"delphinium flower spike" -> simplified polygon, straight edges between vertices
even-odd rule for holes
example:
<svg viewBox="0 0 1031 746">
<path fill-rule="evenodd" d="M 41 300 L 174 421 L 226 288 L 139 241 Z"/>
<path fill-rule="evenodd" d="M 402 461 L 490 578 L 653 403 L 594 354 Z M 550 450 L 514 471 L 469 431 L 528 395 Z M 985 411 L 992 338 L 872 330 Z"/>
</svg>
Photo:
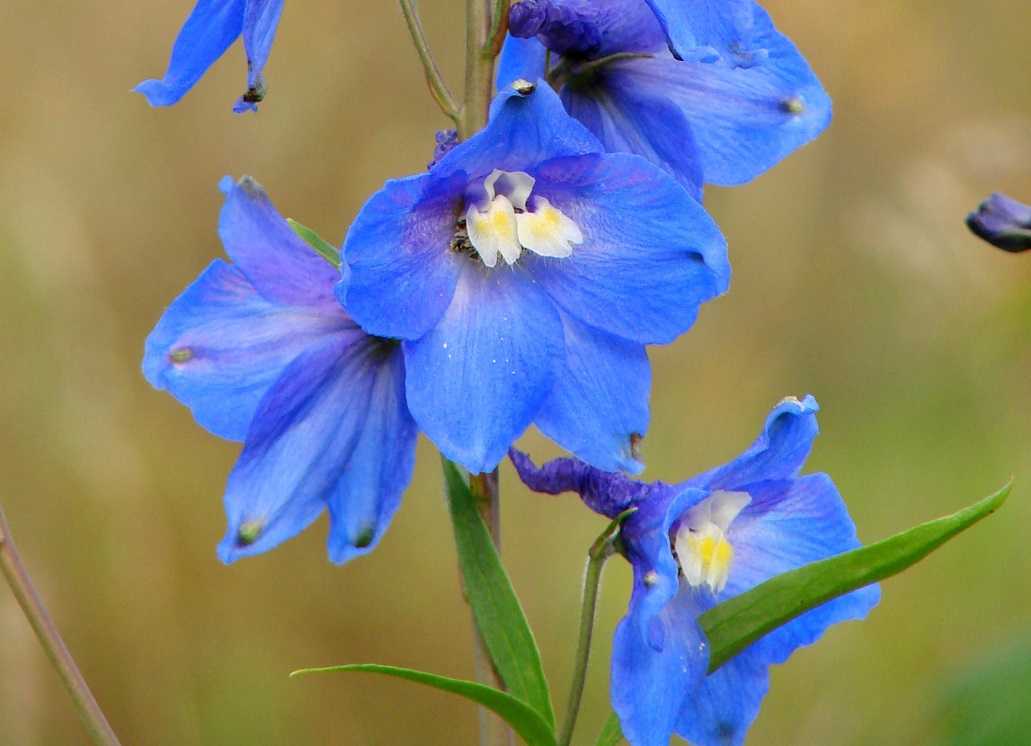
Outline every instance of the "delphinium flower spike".
<svg viewBox="0 0 1031 746">
<path fill-rule="evenodd" d="M 242 35 L 246 54 L 248 74 L 247 89 L 233 107 L 234 112 L 257 111 L 257 104 L 263 100 L 267 88 L 263 74 L 283 6 L 283 0 L 199 0 L 187 19 L 174 44 L 168 69 L 162 80 L 153 79 L 142 82 L 134 90 L 144 95 L 152 106 L 168 106 L 176 103 L 196 84 L 212 64 Z"/>
<path fill-rule="evenodd" d="M 329 556 L 338 564 L 372 549 L 386 528 L 412 475 L 417 430 L 404 401 L 404 362 L 397 342 L 363 333 L 337 301 L 333 290 L 342 273 L 314 253 L 278 214 L 259 185 L 246 176 L 237 184 L 227 177 L 220 186 L 227 195 L 218 229 L 232 265 L 216 259 L 164 314 L 145 344 L 144 374 L 155 387 L 166 389 L 191 409 L 198 422 L 217 436 L 244 441 L 244 448 L 228 479 L 224 500 L 230 525 L 217 553 L 226 562 L 265 551 L 300 532 L 328 508 L 330 517 Z"/>
<path fill-rule="evenodd" d="M 663 27 L 644 0 L 611 0 L 607 2 L 583 2 L 579 0 L 524 0 L 511 8 L 510 31 L 499 65 L 499 82 L 545 74 L 546 51 L 550 52 L 550 79 L 558 88 L 567 111 L 588 127 L 610 152 L 629 152 L 643 156 L 674 176 L 699 199 L 705 182 L 731 187 L 749 181 L 816 136 L 829 124 L 831 103 L 812 70 L 791 41 L 777 31 L 765 10 L 750 0 L 745 0 L 753 40 L 765 50 L 761 64 L 741 67 L 722 57 L 677 59 L 669 52 Z M 706 2 L 677 3 L 681 6 L 708 7 Z"/>
<path fill-rule="evenodd" d="M 611 519 L 634 506 L 621 528 L 621 550 L 633 567 L 634 584 L 628 613 L 616 628 L 611 673 L 611 699 L 628 741 L 635 746 L 666 746 L 674 732 L 697 746 L 741 744 L 769 687 L 768 665 L 784 662 L 796 648 L 815 642 L 832 623 L 864 617 L 879 599 L 879 588 L 872 585 L 823 604 L 759 639 L 708 677 L 708 645 L 696 619 L 707 609 L 778 574 L 859 546 L 854 526 L 832 480 L 825 474 L 798 475 L 817 432 L 815 399 L 807 396 L 803 401 L 787 398 L 773 409 L 760 436 L 750 448 L 730 463 L 678 484 L 642 483 L 620 474 L 604 474 L 574 459 L 559 459 L 537 469 L 526 455 L 513 450 L 510 455 L 524 482 L 534 490 L 555 494 L 565 491 L 577 491 L 588 506 Z"/>
<path fill-rule="evenodd" d="M 692 326 L 701 303 L 725 291 L 730 277 L 725 242 L 708 214 L 670 177 L 638 156 L 605 153 L 600 143 L 581 125 L 566 114 L 556 94 L 546 85 L 519 81 L 496 97 L 486 129 L 450 150 L 425 173 L 389 182 L 365 204 L 349 231 L 342 251 L 351 273 L 337 292 L 355 319 L 369 334 L 400 339 L 405 358 L 407 402 L 418 424 L 444 454 L 475 473 L 493 470 L 514 440 L 533 422 L 554 441 L 591 463 L 609 469 L 640 470 L 633 445 L 647 427 L 650 372 L 644 345 L 669 342 Z"/>
</svg>

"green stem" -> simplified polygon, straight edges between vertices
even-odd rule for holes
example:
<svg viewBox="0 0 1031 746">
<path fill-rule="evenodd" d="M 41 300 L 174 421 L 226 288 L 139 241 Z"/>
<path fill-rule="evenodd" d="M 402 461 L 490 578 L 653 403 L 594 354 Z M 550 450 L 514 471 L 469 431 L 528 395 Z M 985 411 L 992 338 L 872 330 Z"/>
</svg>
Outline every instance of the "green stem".
<svg viewBox="0 0 1031 746">
<path fill-rule="evenodd" d="M 579 633 L 573 676 L 565 714 L 558 740 L 559 746 L 569 746 L 574 730 L 583 694 L 592 639 L 594 622 L 601 575 L 605 562 L 618 551 L 618 534 L 621 522 L 637 508 L 631 508 L 615 518 L 595 541 L 588 552 L 588 563 L 585 576 Z"/>
<path fill-rule="evenodd" d="M 463 104 L 459 114 L 458 129 L 459 139 L 464 141 L 484 127 L 487 121 L 489 106 L 493 90 L 493 81 L 494 55 L 490 36 L 492 28 L 491 15 L 491 0 L 466 0 L 467 16 L 465 76 L 465 87 Z"/>
<path fill-rule="evenodd" d="M 500 501 L 498 469 L 488 474 L 483 473 L 469 476 L 469 486 L 499 555 L 501 550 Z M 474 617 L 473 621 L 474 633 L 474 652 L 477 682 L 505 692 L 505 685 L 493 662 L 483 637 Z M 514 742 L 514 735 L 512 730 L 502 719 L 486 708 L 480 706 L 480 725 L 481 745 L 486 746 L 511 746 Z"/>
<path fill-rule="evenodd" d="M 419 55 L 424 71 L 428 87 L 434 99 L 443 112 L 447 116 L 458 125 L 459 121 L 459 104 L 448 88 L 430 50 L 418 13 L 414 0 L 398 0 L 414 44 Z"/>
<path fill-rule="evenodd" d="M 0 567 L 26 617 L 74 703 L 94 742 L 100 746 L 118 746 L 118 740 L 95 700 L 35 590 L 13 542 L 11 533 L 0 508 Z"/>
</svg>

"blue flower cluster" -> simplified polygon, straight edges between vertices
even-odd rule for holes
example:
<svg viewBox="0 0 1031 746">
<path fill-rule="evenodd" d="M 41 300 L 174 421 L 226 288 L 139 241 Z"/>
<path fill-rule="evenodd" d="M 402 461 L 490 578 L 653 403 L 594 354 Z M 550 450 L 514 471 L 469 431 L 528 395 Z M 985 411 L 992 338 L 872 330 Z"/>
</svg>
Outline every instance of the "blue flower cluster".
<svg viewBox="0 0 1031 746">
<path fill-rule="evenodd" d="M 604 473 L 576 459 L 559 459 L 537 469 L 526 455 L 513 450 L 511 456 L 523 481 L 534 490 L 549 493 L 577 491 L 588 506 L 611 519 L 634 507 L 621 530 L 622 551 L 633 566 L 634 584 L 628 612 L 616 629 L 611 670 L 611 699 L 626 738 L 635 746 L 666 746 L 674 732 L 697 746 L 741 744 L 769 687 L 768 665 L 784 662 L 796 648 L 815 642 L 831 624 L 864 617 L 880 598 L 877 585 L 855 591 L 809 611 L 752 644 L 708 677 L 708 645 L 696 618 L 715 605 L 784 572 L 859 547 L 854 525 L 831 479 L 825 474 L 798 475 L 817 432 L 815 399 L 807 396 L 802 402 L 789 397 L 773 409 L 759 438 L 741 456 L 725 465 L 678 484 L 642 483 L 617 473 Z"/>
<path fill-rule="evenodd" d="M 512 7 L 488 125 L 464 142 L 444 132 L 427 172 L 388 182 L 360 209 L 336 261 L 311 249 L 279 214 L 253 179 L 225 180 L 219 232 L 232 264 L 217 260 L 171 305 L 147 340 L 143 371 L 154 386 L 169 390 L 212 433 L 245 444 L 225 490 L 228 531 L 217 552 L 224 562 L 266 551 L 330 512 L 329 557 L 338 564 L 372 549 L 384 532 L 412 475 L 418 430 L 471 473 L 491 472 L 530 424 L 576 456 L 538 468 L 516 451 L 511 456 L 529 486 L 547 492 L 577 490 L 591 508 L 610 517 L 635 506 L 620 535 L 636 577 L 629 612 L 616 632 L 611 696 L 632 744 L 665 744 L 674 731 L 699 744 L 740 743 L 768 686 L 767 670 L 836 621 L 863 616 L 878 598 L 873 587 L 817 608 L 756 643 L 712 676 L 705 677 L 708 648 L 695 619 L 709 607 L 780 572 L 857 546 L 855 531 L 834 486 L 825 475 L 797 476 L 816 432 L 814 400 L 786 400 L 774 410 L 757 444 L 728 465 L 678 485 L 639 483 L 617 472 L 640 472 L 637 445 L 648 429 L 650 377 L 646 345 L 670 343 L 694 324 L 701 304 L 728 291 L 730 276 L 726 242 L 701 203 L 704 184 L 744 184 L 814 137 L 830 122 L 830 101 L 802 56 L 754 0 L 523 0 Z M 283 0 L 199 0 L 175 43 L 167 74 L 137 87 L 155 106 L 176 103 L 241 34 L 248 57 L 248 86 L 234 110 L 254 110 L 266 90 L 263 75 Z"/>
</svg>

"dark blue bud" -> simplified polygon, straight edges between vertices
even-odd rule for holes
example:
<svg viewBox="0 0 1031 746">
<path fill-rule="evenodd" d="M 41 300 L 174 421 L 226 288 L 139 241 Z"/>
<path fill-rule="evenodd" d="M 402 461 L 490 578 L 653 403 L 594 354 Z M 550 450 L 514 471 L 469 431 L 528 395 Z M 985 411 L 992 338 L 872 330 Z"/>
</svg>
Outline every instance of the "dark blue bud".
<svg viewBox="0 0 1031 746">
<path fill-rule="evenodd" d="M 1016 253 L 1031 249 L 1031 207 L 1016 201 L 999 192 L 994 192 L 981 203 L 976 211 L 969 214 L 966 219 L 967 226 L 974 234 L 995 246 L 1006 251 Z"/>
<path fill-rule="evenodd" d="M 509 17 L 509 32 L 516 38 L 537 38 L 549 49 L 558 55 L 580 59 L 593 59 L 619 52 L 650 52 L 666 47 L 665 37 L 653 13 L 643 0 L 613 0 L 607 3 L 579 0 L 522 0 L 511 6 Z"/>
<path fill-rule="evenodd" d="M 458 135 L 456 130 L 442 130 L 437 132 L 435 136 L 436 144 L 434 151 L 433 160 L 427 164 L 427 169 L 430 169 L 458 144 Z"/>
</svg>

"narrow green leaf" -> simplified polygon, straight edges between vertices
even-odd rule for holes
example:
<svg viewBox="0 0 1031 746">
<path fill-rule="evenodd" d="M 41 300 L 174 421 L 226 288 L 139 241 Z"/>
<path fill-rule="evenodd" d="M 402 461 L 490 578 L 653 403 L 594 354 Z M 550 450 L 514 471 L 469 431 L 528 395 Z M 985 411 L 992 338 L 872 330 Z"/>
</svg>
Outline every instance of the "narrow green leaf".
<svg viewBox="0 0 1031 746">
<path fill-rule="evenodd" d="M 623 734 L 621 730 L 621 726 L 617 715 L 613 711 L 605 722 L 597 740 L 595 746 L 616 746 L 623 738 Z"/>
<path fill-rule="evenodd" d="M 327 261 L 338 270 L 341 266 L 341 259 L 339 251 L 311 229 L 296 221 L 288 218 L 287 222 L 297 235 L 303 239 L 316 253 Z"/>
<path fill-rule="evenodd" d="M 448 460 L 443 459 L 445 478 L 459 561 L 469 602 L 487 648 L 498 672 L 511 694 L 531 706 L 550 727 L 554 729 L 554 715 L 539 652 L 527 620 L 470 490 L 458 468 Z"/>
<path fill-rule="evenodd" d="M 995 494 L 957 513 L 919 525 L 885 540 L 820 561 L 777 576 L 712 608 L 699 617 L 699 622 L 710 643 L 711 653 L 709 673 L 713 672 L 758 638 L 822 603 L 898 573 L 914 564 L 962 531 L 999 508 L 1010 493 L 1012 482 Z"/>
<path fill-rule="evenodd" d="M 493 711 L 514 729 L 529 746 L 556 746 L 556 739 L 552 728 L 528 705 L 509 694 L 475 682 L 450 678 L 411 669 L 375 664 L 355 664 L 322 668 L 304 669 L 290 673 L 291 677 L 301 674 L 337 672 L 357 672 L 376 673 L 410 681 L 462 696 Z"/>
</svg>

